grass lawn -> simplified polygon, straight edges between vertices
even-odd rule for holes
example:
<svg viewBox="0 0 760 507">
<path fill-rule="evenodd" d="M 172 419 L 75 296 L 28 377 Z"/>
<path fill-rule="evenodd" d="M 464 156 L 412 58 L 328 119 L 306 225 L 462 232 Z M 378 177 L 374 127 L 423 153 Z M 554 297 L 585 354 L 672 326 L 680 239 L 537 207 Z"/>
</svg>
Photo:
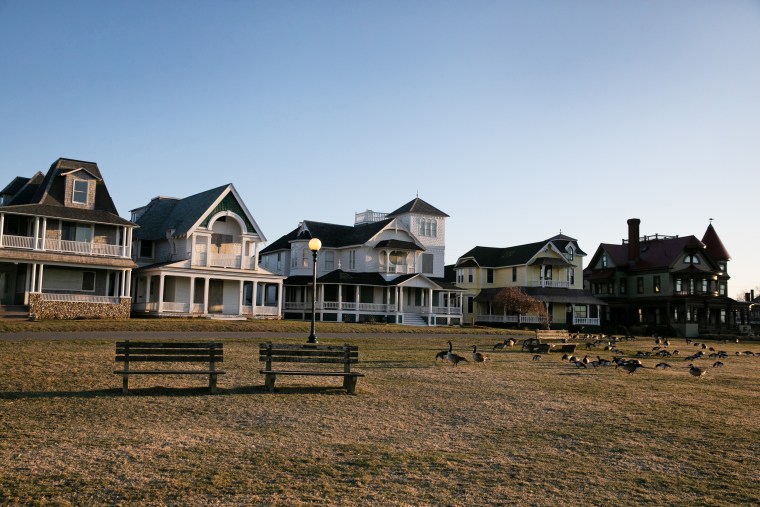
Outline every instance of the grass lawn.
<svg viewBox="0 0 760 507">
<path fill-rule="evenodd" d="M 738 350 L 760 352 L 760 343 L 707 344 L 730 353 L 723 368 L 712 368 L 713 360 L 696 361 L 710 370 L 702 380 L 690 376 L 684 356 L 697 350 L 680 340 L 673 340 L 681 358 L 670 358 L 671 370 L 652 369 L 661 359 L 642 359 L 647 368 L 630 375 L 613 367 L 582 370 L 560 360 L 561 354 L 544 354 L 540 362 L 520 350 L 489 352 L 498 338 L 452 335 L 436 337 L 395 334 L 351 334 L 342 339 L 320 339 L 323 344 L 357 343 L 363 374 L 354 397 L 337 388 L 341 380 L 312 377 L 278 377 L 276 394 L 265 393 L 257 359 L 259 338 L 225 340 L 225 375 L 219 378 L 220 394 L 209 396 L 203 376 L 147 376 L 130 378 L 131 395 L 122 396 L 120 377 L 114 375 L 114 341 L 16 340 L 9 334 L 0 339 L 0 504 L 21 505 L 593 505 L 758 505 L 760 496 L 760 356 L 734 355 Z M 490 363 L 452 366 L 433 359 L 450 338 L 459 353 L 468 357 L 473 342 L 492 357 Z M 653 347 L 651 338 L 621 343 L 626 355 Z M 297 343 L 305 339 L 286 338 L 278 341 Z"/>
</svg>

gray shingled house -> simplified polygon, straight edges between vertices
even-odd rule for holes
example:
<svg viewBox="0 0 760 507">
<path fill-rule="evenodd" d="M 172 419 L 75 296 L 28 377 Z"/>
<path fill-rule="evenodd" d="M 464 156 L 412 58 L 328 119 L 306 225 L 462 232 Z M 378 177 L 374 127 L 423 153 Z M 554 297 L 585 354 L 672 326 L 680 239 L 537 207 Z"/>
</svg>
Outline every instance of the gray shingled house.
<svg viewBox="0 0 760 507">
<path fill-rule="evenodd" d="M 140 226 L 134 237 L 133 257 L 139 268 L 133 272 L 133 312 L 156 316 L 212 316 L 266 318 L 280 318 L 283 277 L 260 267 L 257 261 L 259 249 L 267 240 L 233 185 L 228 184 L 184 198 L 156 197 L 144 206 L 132 210 L 132 220 Z"/>
<path fill-rule="evenodd" d="M 40 171 L 30 178 L 16 177 L 0 193 L 0 299 L 2 304 L 22 306 L 29 314 L 41 319 L 87 318 L 128 318 L 130 306 L 129 287 L 131 271 L 136 266 L 130 257 L 132 234 L 135 224 L 119 216 L 96 163 L 59 158 L 44 175 Z"/>
<path fill-rule="evenodd" d="M 317 284 L 316 319 L 323 321 L 352 322 L 372 321 L 416 325 L 461 325 L 461 290 L 444 279 L 445 218 L 449 216 L 418 197 L 390 213 L 367 211 L 356 213 L 353 227 L 306 220 L 261 251 L 261 262 L 263 266 L 286 277 L 283 317 L 293 319 L 307 319 L 311 317 L 313 257 L 308 245 L 309 239 L 318 238 L 322 244 L 317 261 Z"/>
</svg>

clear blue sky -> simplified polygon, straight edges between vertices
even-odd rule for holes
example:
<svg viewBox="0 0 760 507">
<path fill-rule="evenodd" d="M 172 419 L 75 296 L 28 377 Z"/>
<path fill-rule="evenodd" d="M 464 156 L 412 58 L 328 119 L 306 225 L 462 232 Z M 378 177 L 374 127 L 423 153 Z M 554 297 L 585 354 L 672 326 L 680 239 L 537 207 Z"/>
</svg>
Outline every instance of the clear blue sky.
<svg viewBox="0 0 760 507">
<path fill-rule="evenodd" d="M 390 211 L 418 196 L 452 216 L 447 222 L 447 263 L 475 246 L 507 246 L 543 240 L 561 231 L 576 238 L 590 256 L 600 243 L 618 243 L 627 235 L 627 218 L 641 218 L 641 234 L 695 235 L 701 239 L 710 219 L 731 254 L 729 295 L 760 286 L 758 208 L 760 149 L 760 2 L 748 0 L 447 1 L 443 0 L 323 1 L 46 1 L 0 0 L 0 182 L 46 170 L 58 156 L 98 162 L 121 215 L 159 195 L 183 197 L 230 182 L 237 188 L 270 242 L 294 228 L 303 218 L 350 225 L 357 210 Z"/>
</svg>

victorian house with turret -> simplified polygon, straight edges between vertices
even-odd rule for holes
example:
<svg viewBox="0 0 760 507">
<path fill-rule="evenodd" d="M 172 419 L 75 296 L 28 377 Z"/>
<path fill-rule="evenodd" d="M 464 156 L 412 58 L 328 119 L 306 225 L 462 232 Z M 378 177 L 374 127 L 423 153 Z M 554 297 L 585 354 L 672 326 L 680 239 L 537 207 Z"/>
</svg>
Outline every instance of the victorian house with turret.
<svg viewBox="0 0 760 507">
<path fill-rule="evenodd" d="M 560 234 L 544 241 L 508 247 L 491 247 L 477 246 L 458 258 L 454 267 L 456 274 L 456 285 L 464 289 L 464 319 L 470 323 L 514 325 L 549 325 L 554 328 L 566 328 L 572 326 L 592 328 L 600 324 L 601 308 L 606 304 L 583 289 L 582 265 L 585 254 L 575 238 Z M 521 315 L 511 314 L 497 304 L 499 292 L 508 287 L 516 287 L 526 294 L 543 303 L 546 308 L 546 315 Z"/>
<path fill-rule="evenodd" d="M 4 306 L 15 306 L 35 318 L 45 319 L 90 318 L 128 318 L 130 307 L 130 274 L 135 265 L 130 256 L 134 223 L 120 217 L 111 198 L 97 163 L 61 158 L 51 165 L 46 174 L 38 172 L 31 177 L 15 177 L 0 193 L 0 303 Z"/>
<path fill-rule="evenodd" d="M 344 322 L 384 322 L 411 325 L 461 325 L 461 290 L 444 280 L 445 219 L 449 216 L 418 197 L 390 213 L 367 211 L 355 214 L 354 224 L 350 226 L 304 220 L 294 230 L 278 239 L 261 251 L 261 265 L 271 271 L 286 276 L 283 317 L 294 319 L 307 319 L 311 317 L 314 260 L 308 245 L 310 239 L 318 238 L 322 245 L 317 257 L 317 285 L 315 306 L 316 320 Z"/>
<path fill-rule="evenodd" d="M 584 283 L 595 295 L 609 304 L 604 320 L 611 326 L 645 326 L 653 330 L 674 331 L 682 336 L 693 337 L 703 334 L 735 332 L 743 317 L 739 314 L 746 307 L 729 297 L 729 281 L 728 264 L 730 256 L 712 224 L 709 224 L 701 240 L 694 236 L 639 235 L 640 219 L 628 219 L 628 237 L 619 244 L 600 244 L 584 273 Z"/>
<path fill-rule="evenodd" d="M 156 197 L 144 206 L 132 210 L 132 219 L 139 227 L 134 236 L 132 255 L 139 268 L 133 271 L 132 293 L 134 314 L 158 316 L 197 316 L 235 318 L 280 318 L 283 277 L 261 267 L 257 261 L 259 252 L 266 238 L 233 185 L 228 184 L 184 198 Z"/>
</svg>

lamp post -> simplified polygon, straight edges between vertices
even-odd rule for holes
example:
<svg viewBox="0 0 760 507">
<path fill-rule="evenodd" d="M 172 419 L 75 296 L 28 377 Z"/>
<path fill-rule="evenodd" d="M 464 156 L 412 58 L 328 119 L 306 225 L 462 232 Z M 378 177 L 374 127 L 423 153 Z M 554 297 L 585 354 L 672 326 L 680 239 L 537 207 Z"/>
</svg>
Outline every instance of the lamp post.
<svg viewBox="0 0 760 507">
<path fill-rule="evenodd" d="M 318 253 L 322 245 L 321 241 L 317 238 L 312 238 L 307 245 L 312 252 L 313 256 L 313 290 L 312 299 L 311 322 L 311 331 L 307 341 L 307 343 L 311 343 L 315 344 L 318 343 L 315 333 L 316 297 L 317 292 L 316 288 L 317 274 L 317 261 Z"/>
</svg>

